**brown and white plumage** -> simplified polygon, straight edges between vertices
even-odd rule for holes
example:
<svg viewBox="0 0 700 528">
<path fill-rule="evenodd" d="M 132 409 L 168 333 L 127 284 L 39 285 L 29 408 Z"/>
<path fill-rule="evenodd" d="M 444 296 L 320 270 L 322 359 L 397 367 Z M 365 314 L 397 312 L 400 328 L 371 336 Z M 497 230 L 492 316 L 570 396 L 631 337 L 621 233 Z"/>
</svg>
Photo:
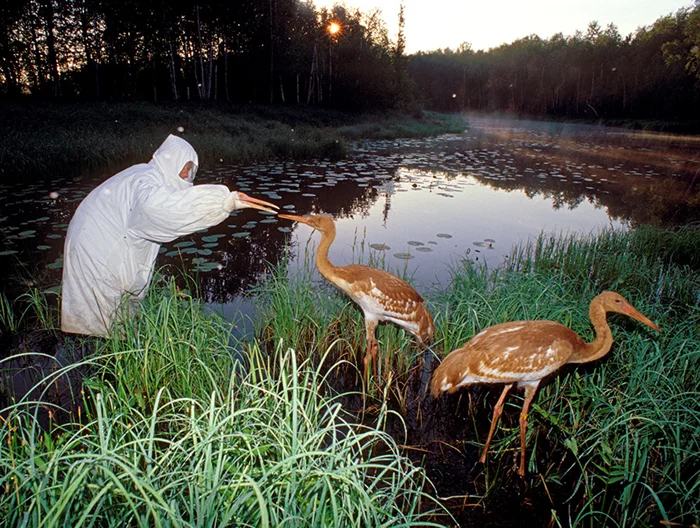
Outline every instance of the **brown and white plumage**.
<svg viewBox="0 0 700 528">
<path fill-rule="evenodd" d="M 520 417 L 521 450 L 520 475 L 525 476 L 525 439 L 529 406 L 541 380 L 568 363 L 584 363 L 599 359 L 609 352 L 613 340 L 611 330 L 606 320 L 606 312 L 622 313 L 636 319 L 658 331 L 659 327 L 639 312 L 620 295 L 614 292 L 603 292 L 592 300 L 589 311 L 590 318 L 596 333 L 595 340 L 586 344 L 576 332 L 558 322 L 542 320 L 508 322 L 490 327 L 477 334 L 462 347 L 451 352 L 434 372 L 431 384 L 431 392 L 436 398 L 443 392 L 453 393 L 462 387 L 477 383 L 506 383 L 504 389 L 495 407 L 489 434 L 480 459 L 484 464 L 487 451 L 506 396 L 514 384 L 525 389 L 525 398 Z"/>
<path fill-rule="evenodd" d="M 301 216 L 282 214 L 278 217 L 303 223 L 319 231 L 322 236 L 315 258 L 317 267 L 322 276 L 348 295 L 364 312 L 366 331 L 367 349 L 364 360 L 365 378 L 367 374 L 368 362 L 373 361 L 376 369 L 376 359 L 378 348 L 376 337 L 376 329 L 380 321 L 390 321 L 400 326 L 416 337 L 419 344 L 424 347 L 432 340 L 434 329 L 433 320 L 425 305 L 423 298 L 407 283 L 389 272 L 363 265 L 354 264 L 340 267 L 332 265 L 328 258 L 328 251 L 336 235 L 335 224 L 330 217 L 319 215 Z"/>
</svg>

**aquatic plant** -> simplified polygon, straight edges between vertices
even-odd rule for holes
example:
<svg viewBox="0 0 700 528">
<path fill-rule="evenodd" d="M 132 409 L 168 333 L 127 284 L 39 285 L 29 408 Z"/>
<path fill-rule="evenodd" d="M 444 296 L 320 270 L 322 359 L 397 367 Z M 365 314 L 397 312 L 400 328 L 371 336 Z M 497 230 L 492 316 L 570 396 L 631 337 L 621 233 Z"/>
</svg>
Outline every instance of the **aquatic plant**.
<svg viewBox="0 0 700 528">
<path fill-rule="evenodd" d="M 594 335 L 587 316 L 588 301 L 603 289 L 619 290 L 662 328 L 661 336 L 653 336 L 621 318 L 609 317 L 614 337 L 613 350 L 605 359 L 585 368 L 573 368 L 558 375 L 542 387 L 528 418 L 534 426 L 529 440 L 538 446 L 529 456 L 528 464 L 533 486 L 543 485 L 553 502 L 553 519 L 561 526 L 618 526 L 655 524 L 659 521 L 690 523 L 699 515 L 700 479 L 700 382 L 691 373 L 700 367 L 700 340 L 698 336 L 700 285 L 697 256 L 688 248 L 697 247 L 700 229 L 663 230 L 646 228 L 625 233 L 612 231 L 589 237 L 543 235 L 534 243 L 518 247 L 506 267 L 491 271 L 464 260 L 455 270 L 450 289 L 441 300 L 447 305 L 441 333 L 446 352 L 459 346 L 480 329 L 498 322 L 525 319 L 553 319 L 568 325 L 587 339 Z M 507 460 L 518 445 L 516 418 L 513 428 L 506 425 L 507 437 L 496 442 L 505 462 L 486 475 L 485 489 L 497 490 L 509 476 Z M 520 402 L 506 403 L 516 417 Z M 482 400 L 481 406 L 492 408 L 494 396 Z"/>
<path fill-rule="evenodd" d="M 289 254 L 284 257 L 279 266 L 270 266 L 271 272 L 264 281 L 252 288 L 250 294 L 256 297 L 256 304 L 261 312 L 260 323 L 256 331 L 261 344 L 274 346 L 279 339 L 298 351 L 301 359 L 317 356 L 320 351 L 330 350 L 333 358 L 346 360 L 353 370 L 357 370 L 357 381 L 361 380 L 362 361 L 366 347 L 365 338 L 366 330 L 362 311 L 345 295 L 320 276 L 313 261 L 315 250 L 310 239 L 303 253 L 304 259 L 295 275 L 291 277 L 288 268 Z M 407 373 L 414 368 L 422 352 L 408 333 L 392 324 L 380 324 L 377 330 L 377 338 L 380 344 L 378 360 L 379 388 L 371 387 L 370 394 L 381 395 L 386 384 L 406 382 Z M 385 261 L 372 252 L 366 253 L 364 239 L 356 237 L 352 247 L 352 261 L 366 259 L 375 266 L 382 267 Z"/>
<path fill-rule="evenodd" d="M 12 332 L 16 331 L 19 325 L 12 303 L 9 300 L 4 293 L 0 293 L 0 327 Z"/>
<path fill-rule="evenodd" d="M 338 397 L 328 396 L 327 377 L 339 365 L 328 364 L 324 353 L 316 364 L 296 361 L 296 353 L 282 342 L 264 355 L 255 344 L 227 346 L 230 325 L 213 314 L 203 315 L 198 302 L 170 285 L 154 292 L 131 330 L 106 342 L 95 355 L 82 361 L 99 370 L 86 383 L 83 411 L 78 421 L 45 431 L 38 425 L 31 402 L 20 402 L 3 410 L 0 434 L 0 517 L 10 526 L 55 523 L 68 526 L 212 526 L 217 525 L 262 526 L 303 525 L 318 526 L 440 526 L 429 520 L 441 510 L 427 491 L 430 487 L 423 470 L 403 457 L 392 438 L 380 429 L 390 411 L 383 405 L 376 428 L 350 422 Z M 165 358 L 159 360 L 160 347 L 186 345 L 191 337 L 195 340 L 189 348 L 191 357 L 170 351 L 163 354 L 176 364 L 163 377 L 156 371 L 167 367 Z M 247 369 L 234 368 L 240 361 L 247 365 Z M 65 375 L 66 368 L 54 375 Z"/>
<path fill-rule="evenodd" d="M 34 106 L 3 104 L 3 119 L 0 123 L 0 160 L 7 166 L 12 166 L 14 177 L 32 173 L 40 176 L 55 171 L 68 171 L 76 175 L 82 169 L 123 167 L 149 159 L 162 140 L 170 133 L 178 133 L 193 143 L 198 152 L 202 166 L 213 167 L 220 163 L 229 164 L 275 159 L 306 159 L 314 157 L 343 158 L 348 152 L 348 141 L 361 138 L 377 138 L 410 136 L 427 136 L 464 129 L 464 120 L 460 117 L 426 112 L 418 117 L 388 113 L 356 115 L 331 110 L 289 106 L 221 105 L 198 104 L 166 105 L 112 102 Z M 375 124 L 379 128 L 375 134 L 369 131 Z"/>
</svg>

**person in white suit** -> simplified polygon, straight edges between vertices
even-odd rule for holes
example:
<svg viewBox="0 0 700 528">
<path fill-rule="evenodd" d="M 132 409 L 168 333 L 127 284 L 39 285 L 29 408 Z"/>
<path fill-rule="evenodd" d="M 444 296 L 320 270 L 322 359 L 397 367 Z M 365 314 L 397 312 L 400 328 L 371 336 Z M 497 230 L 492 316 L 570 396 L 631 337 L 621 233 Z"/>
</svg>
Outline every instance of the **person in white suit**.
<svg viewBox="0 0 700 528">
<path fill-rule="evenodd" d="M 154 270 L 156 258 L 161 244 L 220 223 L 234 210 L 248 207 L 274 212 L 275 205 L 228 189 L 225 185 L 192 185 L 198 166 L 198 157 L 193 147 L 182 138 L 170 135 L 155 152 L 150 162 L 133 166 L 111 177 L 92 191 L 79 205 L 69 225 L 65 243 L 61 299 L 61 328 L 63 332 L 103 336 L 108 335 L 123 295 L 127 294 L 131 300 L 140 299 L 145 295 Z"/>
</svg>

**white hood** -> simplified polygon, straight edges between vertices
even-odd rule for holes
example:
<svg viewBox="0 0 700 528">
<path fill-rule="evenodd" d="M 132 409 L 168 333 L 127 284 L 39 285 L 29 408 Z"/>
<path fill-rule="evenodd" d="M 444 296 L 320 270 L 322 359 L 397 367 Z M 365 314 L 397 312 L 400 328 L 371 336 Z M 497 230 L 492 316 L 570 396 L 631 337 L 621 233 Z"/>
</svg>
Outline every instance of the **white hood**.
<svg viewBox="0 0 700 528">
<path fill-rule="evenodd" d="M 192 182 L 187 182 L 179 176 L 180 172 L 187 162 L 191 161 L 198 167 L 199 165 L 197 153 L 191 145 L 183 139 L 177 136 L 169 135 L 153 155 L 152 159 L 150 163 L 154 165 L 180 188 L 182 188 L 182 183 L 192 186 Z"/>
</svg>

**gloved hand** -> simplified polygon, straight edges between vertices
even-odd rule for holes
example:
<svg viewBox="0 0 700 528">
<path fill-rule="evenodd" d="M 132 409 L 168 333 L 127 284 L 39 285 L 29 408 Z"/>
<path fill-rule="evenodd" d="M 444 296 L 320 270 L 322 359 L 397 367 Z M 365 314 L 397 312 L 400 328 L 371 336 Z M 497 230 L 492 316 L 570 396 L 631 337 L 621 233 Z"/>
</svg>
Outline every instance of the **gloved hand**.
<svg viewBox="0 0 700 528">
<path fill-rule="evenodd" d="M 254 198 L 242 192 L 232 191 L 229 196 L 225 199 L 223 207 L 229 213 L 234 210 L 246 208 L 251 208 L 276 214 L 279 207 L 272 203 L 260 199 Z"/>
<path fill-rule="evenodd" d="M 229 195 L 225 200 L 223 206 L 226 211 L 230 213 L 234 210 L 242 208 L 242 204 L 240 200 L 239 193 L 236 191 L 232 191 Z"/>
</svg>

